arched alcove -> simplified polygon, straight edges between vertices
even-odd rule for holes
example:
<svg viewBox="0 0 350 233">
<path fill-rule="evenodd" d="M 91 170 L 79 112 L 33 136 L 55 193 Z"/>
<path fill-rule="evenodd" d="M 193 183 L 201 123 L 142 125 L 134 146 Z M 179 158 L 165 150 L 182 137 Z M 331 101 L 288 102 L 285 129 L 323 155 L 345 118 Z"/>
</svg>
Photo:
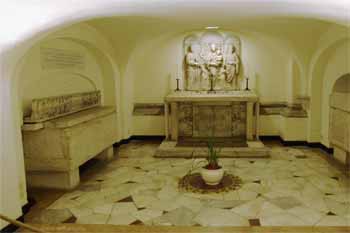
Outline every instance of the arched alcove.
<svg viewBox="0 0 350 233">
<path fill-rule="evenodd" d="M 344 164 L 350 164 L 350 134 L 349 136 L 350 128 L 350 73 L 348 73 L 336 78 L 332 86 L 331 90 L 329 112 L 329 130 L 328 128 L 329 136 L 329 141 L 331 145 L 334 149 L 334 157 L 340 162 Z"/>
<path fill-rule="evenodd" d="M 8 147 L 11 151 L 6 152 L 19 156 L 12 156 L 16 161 L 16 166 L 11 169 L 17 173 L 18 177 L 13 177 L 13 182 L 11 185 L 15 190 L 19 190 L 19 195 L 13 196 L 21 203 L 17 206 L 24 206 L 27 201 L 26 182 L 23 156 L 21 131 L 20 130 L 23 118 L 23 112 L 28 113 L 25 109 L 30 105 L 31 97 L 23 101 L 23 86 L 21 86 L 29 74 L 25 72 L 21 74 L 26 63 L 32 59 L 28 56 L 35 47 L 39 45 L 39 51 L 41 42 L 53 40 L 66 41 L 64 42 L 81 48 L 95 61 L 95 66 L 99 69 L 97 73 L 99 77 L 95 77 L 87 72 L 82 72 L 75 70 L 53 70 L 43 73 L 37 72 L 38 75 L 32 79 L 33 98 L 87 91 L 99 89 L 93 80 L 97 78 L 101 79 L 100 87 L 104 90 L 104 104 L 120 107 L 117 103 L 119 98 L 116 93 L 119 88 L 119 71 L 115 61 L 111 54 L 111 49 L 105 49 L 109 46 L 95 32 L 85 24 L 78 25 L 80 36 L 74 35 L 75 25 L 65 28 L 60 31 L 55 30 L 49 34 L 40 35 L 38 38 L 28 41 L 24 45 L 25 49 L 21 50 L 21 55 L 17 62 L 8 67 L 7 74 L 8 81 L 7 91 L 1 93 L 7 95 L 8 105 L 1 105 L 3 111 L 7 107 L 7 111 L 11 117 L 3 119 L 8 123 L 2 126 L 5 131 L 7 127 L 14 129 L 12 134 L 8 134 L 5 140 L 9 140 L 16 139 L 16 143 L 13 148 Z M 82 84 L 77 88 L 71 88 L 71 82 Z M 13 200 L 11 205 L 13 209 L 17 205 Z M 35 88 L 39 88 L 43 91 L 35 91 Z M 61 81 L 61 90 L 58 85 Z M 52 90 L 47 89 L 46 87 L 52 88 Z M 34 70 L 33 74 L 39 70 Z M 5 184 L 6 188 L 10 186 Z M 40 67 L 40 64 L 35 67 Z"/>
<path fill-rule="evenodd" d="M 332 93 L 350 93 L 350 73 L 348 73 L 342 76 L 337 79 L 333 86 Z"/>
<path fill-rule="evenodd" d="M 342 52 L 343 58 L 347 56 L 347 52 L 346 49 L 344 51 L 340 51 L 339 47 L 344 46 L 346 47 L 346 43 L 349 43 L 349 38 L 343 38 L 338 40 L 337 40 L 331 44 L 326 48 L 321 50 L 320 54 L 316 54 L 317 58 L 314 63 L 311 67 L 309 80 L 310 102 L 308 130 L 308 141 L 313 142 L 322 142 L 322 122 L 328 124 L 328 113 L 323 111 L 322 109 L 328 109 L 329 96 L 331 92 L 331 86 L 333 86 L 334 81 L 343 74 L 346 73 L 349 68 L 346 64 L 347 60 L 343 59 L 341 67 L 328 72 L 332 72 L 331 78 L 325 79 L 325 74 L 327 67 L 330 62 L 331 58 L 335 56 L 335 51 Z M 326 85 L 325 80 L 327 83 Z"/>
</svg>

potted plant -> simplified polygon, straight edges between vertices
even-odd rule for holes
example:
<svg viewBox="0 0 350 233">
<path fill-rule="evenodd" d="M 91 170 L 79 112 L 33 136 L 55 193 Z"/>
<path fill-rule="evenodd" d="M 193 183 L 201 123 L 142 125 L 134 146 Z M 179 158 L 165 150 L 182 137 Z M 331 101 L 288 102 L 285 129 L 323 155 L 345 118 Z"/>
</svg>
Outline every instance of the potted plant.
<svg viewBox="0 0 350 233">
<path fill-rule="evenodd" d="M 207 185 L 218 185 L 221 181 L 223 177 L 224 173 L 224 171 L 222 167 L 218 164 L 218 157 L 220 150 L 215 148 L 213 140 L 209 140 L 207 144 L 208 148 L 208 154 L 206 158 L 208 164 L 201 168 L 201 176 Z"/>
</svg>

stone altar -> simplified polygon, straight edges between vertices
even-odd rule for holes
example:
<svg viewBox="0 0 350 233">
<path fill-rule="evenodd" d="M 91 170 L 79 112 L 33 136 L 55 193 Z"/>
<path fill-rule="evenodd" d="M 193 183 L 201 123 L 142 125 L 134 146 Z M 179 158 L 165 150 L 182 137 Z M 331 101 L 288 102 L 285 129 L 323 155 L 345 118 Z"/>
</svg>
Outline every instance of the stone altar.
<svg viewBox="0 0 350 233">
<path fill-rule="evenodd" d="M 114 156 L 113 149 L 113 144 L 117 141 L 116 128 L 117 128 L 115 107 L 101 106 L 101 100 L 100 91 L 37 99 L 32 101 L 32 113 L 30 117 L 24 119 L 24 124 L 22 128 L 24 155 L 28 186 L 65 189 L 71 189 L 78 185 L 80 180 L 79 173 L 79 166 L 94 157 L 105 160 L 109 160 Z"/>
<path fill-rule="evenodd" d="M 189 91 L 181 91 L 169 94 L 165 99 L 165 131 L 166 139 L 159 148 L 155 156 L 158 157 L 177 157 L 177 155 L 188 158 L 193 150 L 193 146 L 196 147 L 210 138 L 219 143 L 218 146 L 223 147 L 221 153 L 223 157 L 268 157 L 268 150 L 259 140 L 259 97 L 252 91 L 218 91 L 214 93 L 203 91 L 199 92 Z M 206 154 L 204 149 L 204 153 L 198 152 L 198 156 L 202 156 Z M 206 148 L 205 143 L 198 147 Z"/>
<path fill-rule="evenodd" d="M 177 141 L 179 137 L 189 137 L 193 138 L 200 137 L 218 137 L 235 138 L 245 140 L 252 140 L 259 137 L 257 127 L 253 128 L 254 120 L 256 125 L 258 124 L 258 113 L 259 109 L 258 96 L 252 91 L 229 91 L 212 93 L 200 92 L 188 92 L 175 92 L 169 95 L 165 99 L 165 117 L 167 121 L 166 126 L 166 138 L 171 138 L 171 140 Z M 253 115 L 254 110 L 257 113 Z M 169 126 L 169 117 L 171 123 Z M 171 113 L 168 112 L 171 108 Z"/>
<path fill-rule="evenodd" d="M 184 91 L 175 91 L 165 97 L 165 133 L 166 139 L 160 146 L 155 155 L 157 157 L 181 157 L 206 156 L 206 144 L 209 139 L 214 141 L 217 146 L 222 148 L 221 157 L 269 157 L 268 150 L 259 139 L 259 98 L 255 92 L 250 90 L 242 91 L 242 84 L 241 43 L 240 39 L 229 32 L 213 30 L 202 32 L 194 33 L 186 37 L 183 42 L 183 60 L 182 64 Z M 195 148 L 203 148 L 194 153 Z"/>
</svg>

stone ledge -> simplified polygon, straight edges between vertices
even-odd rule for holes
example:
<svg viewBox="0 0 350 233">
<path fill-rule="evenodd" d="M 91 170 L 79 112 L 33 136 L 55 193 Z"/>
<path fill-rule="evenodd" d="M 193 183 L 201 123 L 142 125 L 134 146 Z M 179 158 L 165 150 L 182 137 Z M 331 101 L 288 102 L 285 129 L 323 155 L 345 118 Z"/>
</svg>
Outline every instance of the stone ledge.
<svg viewBox="0 0 350 233">
<path fill-rule="evenodd" d="M 175 141 L 170 141 L 164 140 L 159 147 L 155 153 L 153 157 L 160 158 L 192 158 L 192 156 L 196 158 L 204 158 L 207 156 L 207 152 L 206 147 L 186 147 L 176 146 L 177 142 Z M 270 157 L 270 149 L 264 145 L 261 141 L 252 141 L 254 142 L 247 141 L 248 147 L 225 147 L 221 148 L 220 155 L 221 158 L 266 158 Z"/>
<path fill-rule="evenodd" d="M 284 102 L 272 102 L 270 103 L 260 103 L 260 115 L 280 115 L 285 117 L 306 118 L 308 113 L 302 108 L 301 104 L 288 104 Z M 133 116 L 160 116 L 164 115 L 164 103 L 134 103 Z"/>
<path fill-rule="evenodd" d="M 162 103 L 136 103 L 134 104 L 133 115 L 136 116 L 145 116 L 149 115 L 154 116 L 164 115 L 164 104 Z"/>
</svg>

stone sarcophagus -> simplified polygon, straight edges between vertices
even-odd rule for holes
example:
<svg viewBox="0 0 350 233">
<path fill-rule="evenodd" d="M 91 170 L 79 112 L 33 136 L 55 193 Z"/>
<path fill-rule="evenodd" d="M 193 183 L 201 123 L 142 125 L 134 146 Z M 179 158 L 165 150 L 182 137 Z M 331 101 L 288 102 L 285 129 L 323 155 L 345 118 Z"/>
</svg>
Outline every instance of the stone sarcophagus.
<svg viewBox="0 0 350 233">
<path fill-rule="evenodd" d="M 101 106 L 101 102 L 100 91 L 91 92 L 32 100 L 32 113 L 30 117 L 24 119 L 24 124 L 22 128 L 23 136 L 23 144 L 28 186 L 67 189 L 71 189 L 78 185 L 80 180 L 79 175 L 79 166 L 94 157 L 105 159 L 109 159 L 113 157 L 113 145 L 117 139 L 116 131 L 117 127 L 115 107 Z"/>
<path fill-rule="evenodd" d="M 337 160 L 346 165 L 350 165 L 350 93 L 336 93 L 336 92 L 331 95 L 330 100 L 330 142 L 334 150 L 334 155 Z"/>
</svg>

